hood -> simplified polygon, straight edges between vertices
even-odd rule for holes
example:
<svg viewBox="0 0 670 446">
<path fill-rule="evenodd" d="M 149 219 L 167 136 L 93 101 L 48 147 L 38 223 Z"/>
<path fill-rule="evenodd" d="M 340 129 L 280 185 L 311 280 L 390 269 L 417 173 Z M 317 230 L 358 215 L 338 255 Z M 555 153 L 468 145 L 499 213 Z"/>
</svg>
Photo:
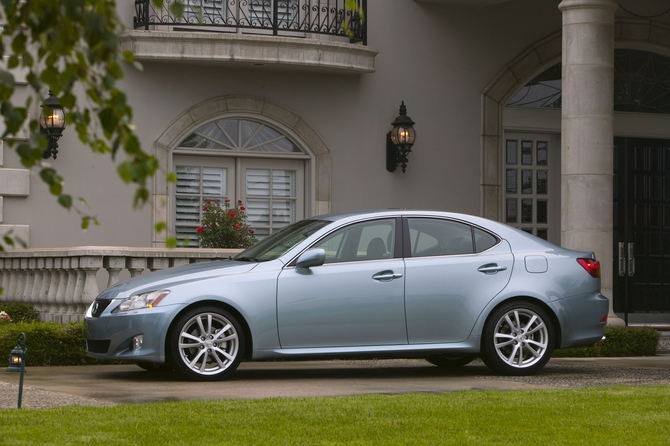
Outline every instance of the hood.
<svg viewBox="0 0 670 446">
<path fill-rule="evenodd" d="M 113 299 L 117 297 L 127 297 L 133 294 L 165 289 L 187 281 L 194 282 L 220 276 L 245 273 L 255 268 L 259 264 L 227 260 L 197 263 L 176 267 L 141 275 L 119 283 L 103 291 L 96 299 Z"/>
</svg>

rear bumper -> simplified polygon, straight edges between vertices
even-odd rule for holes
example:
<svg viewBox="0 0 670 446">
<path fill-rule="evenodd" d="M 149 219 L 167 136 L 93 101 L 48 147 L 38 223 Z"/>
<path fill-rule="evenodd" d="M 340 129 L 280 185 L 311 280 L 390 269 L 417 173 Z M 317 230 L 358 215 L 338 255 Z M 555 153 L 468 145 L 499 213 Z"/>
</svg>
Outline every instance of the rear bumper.
<svg viewBox="0 0 670 446">
<path fill-rule="evenodd" d="M 591 292 L 555 301 L 550 304 L 553 308 L 561 324 L 561 336 L 560 349 L 587 346 L 591 346 L 601 340 L 604 334 L 606 323 L 600 321 L 607 316 L 609 308 L 609 302 L 607 298 L 598 292 Z"/>
</svg>

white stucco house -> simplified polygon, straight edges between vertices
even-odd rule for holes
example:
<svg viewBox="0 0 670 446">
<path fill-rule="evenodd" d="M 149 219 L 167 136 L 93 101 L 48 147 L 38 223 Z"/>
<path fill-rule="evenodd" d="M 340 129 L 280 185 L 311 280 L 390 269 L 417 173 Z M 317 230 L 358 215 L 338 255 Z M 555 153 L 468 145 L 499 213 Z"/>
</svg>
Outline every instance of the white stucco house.
<svg viewBox="0 0 670 446">
<path fill-rule="evenodd" d="M 612 299 L 611 321 L 670 327 L 670 6 L 666 0 L 358 0 L 366 20 L 360 21 L 344 8 L 344 0 L 187 0 L 186 19 L 178 21 L 146 0 L 118 1 L 118 12 L 128 26 L 120 41 L 144 66 L 143 73 L 128 67 L 121 87 L 128 93 L 143 148 L 158 157 L 162 170 L 153 180 L 151 205 L 139 210 L 132 209 L 132 191 L 119 180 L 110 160 L 93 154 L 79 143 L 74 131 L 65 129 L 54 165 L 66 179 L 65 192 L 85 198 L 102 224 L 82 233 L 78 216 L 59 207 L 35 172 L 24 169 L 7 145 L 0 152 L 0 217 L 4 231 L 11 230 L 28 240 L 32 255 L 6 257 L 2 285 L 11 290 L 4 299 L 19 298 L 39 304 L 51 299 L 59 305 L 52 313 L 78 312 L 97 290 L 89 280 L 105 268 L 110 277 L 178 264 L 177 258 L 199 254 L 163 254 L 166 234 L 193 240 L 203 199 L 212 198 L 244 200 L 255 232 L 263 236 L 291 222 L 317 214 L 371 208 L 423 208 L 468 213 L 502 221 L 566 247 L 593 250 L 601 262 L 603 293 Z M 405 172 L 386 170 L 386 138 L 403 100 L 417 133 Z M 168 232 L 154 233 L 158 221 L 167 221 Z M 177 184 L 166 182 L 167 172 L 176 172 Z M 345 36 L 343 22 L 355 36 Z"/>
</svg>

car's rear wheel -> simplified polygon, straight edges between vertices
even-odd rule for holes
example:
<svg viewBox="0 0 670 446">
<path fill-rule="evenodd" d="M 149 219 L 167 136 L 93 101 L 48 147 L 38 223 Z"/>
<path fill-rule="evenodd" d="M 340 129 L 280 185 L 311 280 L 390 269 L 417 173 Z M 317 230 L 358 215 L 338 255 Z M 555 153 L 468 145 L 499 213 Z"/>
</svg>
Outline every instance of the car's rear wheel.
<svg viewBox="0 0 670 446">
<path fill-rule="evenodd" d="M 537 372 L 549 361 L 554 349 L 554 330 L 552 322 L 545 310 L 535 303 L 524 301 L 517 301 L 501 306 L 490 317 L 484 329 L 484 334 L 482 358 L 487 366 L 497 372 L 506 375 L 529 375 Z"/>
<path fill-rule="evenodd" d="M 171 335 L 170 347 L 174 364 L 178 371 L 191 379 L 203 381 L 211 381 L 224 379 L 236 370 L 241 360 L 244 350 L 244 333 L 241 325 L 232 314 L 220 308 L 208 306 L 196 308 L 182 315 L 176 323 Z"/>
<path fill-rule="evenodd" d="M 438 355 L 431 357 L 425 359 L 432 364 L 442 368 L 456 368 L 464 366 L 468 364 L 477 358 L 477 355 L 465 355 L 457 356 Z"/>
</svg>

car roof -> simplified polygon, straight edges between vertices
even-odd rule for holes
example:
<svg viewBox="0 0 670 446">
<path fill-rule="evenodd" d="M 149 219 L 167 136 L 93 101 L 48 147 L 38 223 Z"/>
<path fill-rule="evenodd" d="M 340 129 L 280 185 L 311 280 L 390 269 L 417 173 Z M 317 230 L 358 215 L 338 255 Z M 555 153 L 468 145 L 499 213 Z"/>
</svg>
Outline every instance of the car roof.
<svg viewBox="0 0 670 446">
<path fill-rule="evenodd" d="M 481 227 L 492 232 L 511 243 L 515 251 L 563 251 L 567 252 L 573 250 L 567 250 L 523 231 L 500 222 L 473 215 L 458 213 L 418 209 L 375 209 L 371 210 L 365 210 L 334 213 L 311 217 L 312 220 L 322 220 L 343 223 L 352 222 L 363 219 L 383 217 L 418 216 L 447 218 L 461 221 Z M 584 251 L 583 255 L 592 254 Z M 588 246 L 582 249 L 588 250 Z"/>
</svg>

